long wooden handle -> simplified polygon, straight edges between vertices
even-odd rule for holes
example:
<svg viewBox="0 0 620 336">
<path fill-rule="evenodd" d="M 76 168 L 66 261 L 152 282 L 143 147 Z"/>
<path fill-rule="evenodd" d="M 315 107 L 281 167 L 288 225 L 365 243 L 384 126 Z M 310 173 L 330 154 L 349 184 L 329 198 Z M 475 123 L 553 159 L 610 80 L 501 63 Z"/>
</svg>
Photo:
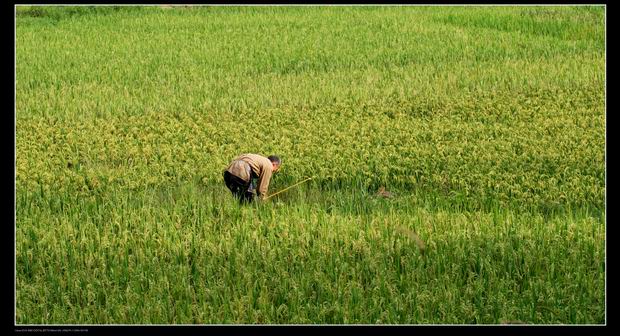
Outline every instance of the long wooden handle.
<svg viewBox="0 0 620 336">
<path fill-rule="evenodd" d="M 309 180 L 314 178 L 315 177 L 310 177 L 306 179 L 293 185 L 288 187 L 273 194 L 266 197 L 265 200 L 270 198 L 289 189 L 294 187 Z"/>
</svg>

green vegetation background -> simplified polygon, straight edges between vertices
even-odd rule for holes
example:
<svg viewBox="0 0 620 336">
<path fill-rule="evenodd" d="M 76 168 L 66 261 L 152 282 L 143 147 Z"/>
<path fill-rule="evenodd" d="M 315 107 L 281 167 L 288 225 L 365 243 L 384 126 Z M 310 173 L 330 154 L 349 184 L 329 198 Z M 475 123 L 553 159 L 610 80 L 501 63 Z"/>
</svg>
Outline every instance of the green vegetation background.
<svg viewBox="0 0 620 336">
<path fill-rule="evenodd" d="M 602 323 L 604 319 L 605 115 L 605 11 L 601 6 L 519 6 L 217 7 L 56 7 L 16 6 L 16 219 L 17 323 L 496 323 L 512 318 L 530 323 Z M 270 186 L 273 192 L 308 176 L 319 177 L 262 207 L 238 208 L 221 182 L 221 171 L 241 151 L 281 155 L 285 164 Z M 424 252 L 404 233 L 413 229 L 426 244 Z M 381 185 L 396 194 L 385 200 L 374 195 Z"/>
</svg>

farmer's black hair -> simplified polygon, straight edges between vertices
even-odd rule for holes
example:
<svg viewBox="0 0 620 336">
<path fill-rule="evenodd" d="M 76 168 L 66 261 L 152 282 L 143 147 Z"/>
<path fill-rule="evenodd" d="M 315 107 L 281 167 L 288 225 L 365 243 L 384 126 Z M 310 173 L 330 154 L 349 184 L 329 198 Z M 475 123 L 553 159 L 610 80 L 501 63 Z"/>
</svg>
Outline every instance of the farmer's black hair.
<svg viewBox="0 0 620 336">
<path fill-rule="evenodd" d="M 276 164 L 279 165 L 281 164 L 281 161 L 279 157 L 275 155 L 270 155 L 268 158 L 271 162 Z"/>
</svg>

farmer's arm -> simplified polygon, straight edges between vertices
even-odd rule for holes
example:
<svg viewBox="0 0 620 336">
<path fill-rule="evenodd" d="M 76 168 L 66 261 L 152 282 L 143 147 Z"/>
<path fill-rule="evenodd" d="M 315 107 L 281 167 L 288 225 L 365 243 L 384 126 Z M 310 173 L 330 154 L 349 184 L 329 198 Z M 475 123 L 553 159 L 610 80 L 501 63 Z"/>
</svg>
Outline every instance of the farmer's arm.
<svg viewBox="0 0 620 336">
<path fill-rule="evenodd" d="M 263 167 L 259 176 L 257 191 L 260 198 L 260 199 L 264 200 L 267 196 L 268 188 L 272 174 L 272 171 L 271 166 L 266 166 L 268 167 Z"/>
</svg>

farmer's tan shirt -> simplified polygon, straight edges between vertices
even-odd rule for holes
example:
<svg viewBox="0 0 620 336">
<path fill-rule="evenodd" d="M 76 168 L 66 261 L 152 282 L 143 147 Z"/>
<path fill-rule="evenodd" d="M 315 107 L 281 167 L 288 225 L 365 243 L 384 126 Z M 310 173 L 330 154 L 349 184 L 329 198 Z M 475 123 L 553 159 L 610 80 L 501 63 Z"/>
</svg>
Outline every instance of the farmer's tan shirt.
<svg viewBox="0 0 620 336">
<path fill-rule="evenodd" d="M 252 176 L 258 177 L 257 193 L 261 198 L 265 198 L 267 195 L 268 187 L 273 173 L 272 170 L 272 162 L 266 157 L 255 154 L 242 154 L 233 160 L 226 170 L 236 176 L 249 183 Z"/>
</svg>

